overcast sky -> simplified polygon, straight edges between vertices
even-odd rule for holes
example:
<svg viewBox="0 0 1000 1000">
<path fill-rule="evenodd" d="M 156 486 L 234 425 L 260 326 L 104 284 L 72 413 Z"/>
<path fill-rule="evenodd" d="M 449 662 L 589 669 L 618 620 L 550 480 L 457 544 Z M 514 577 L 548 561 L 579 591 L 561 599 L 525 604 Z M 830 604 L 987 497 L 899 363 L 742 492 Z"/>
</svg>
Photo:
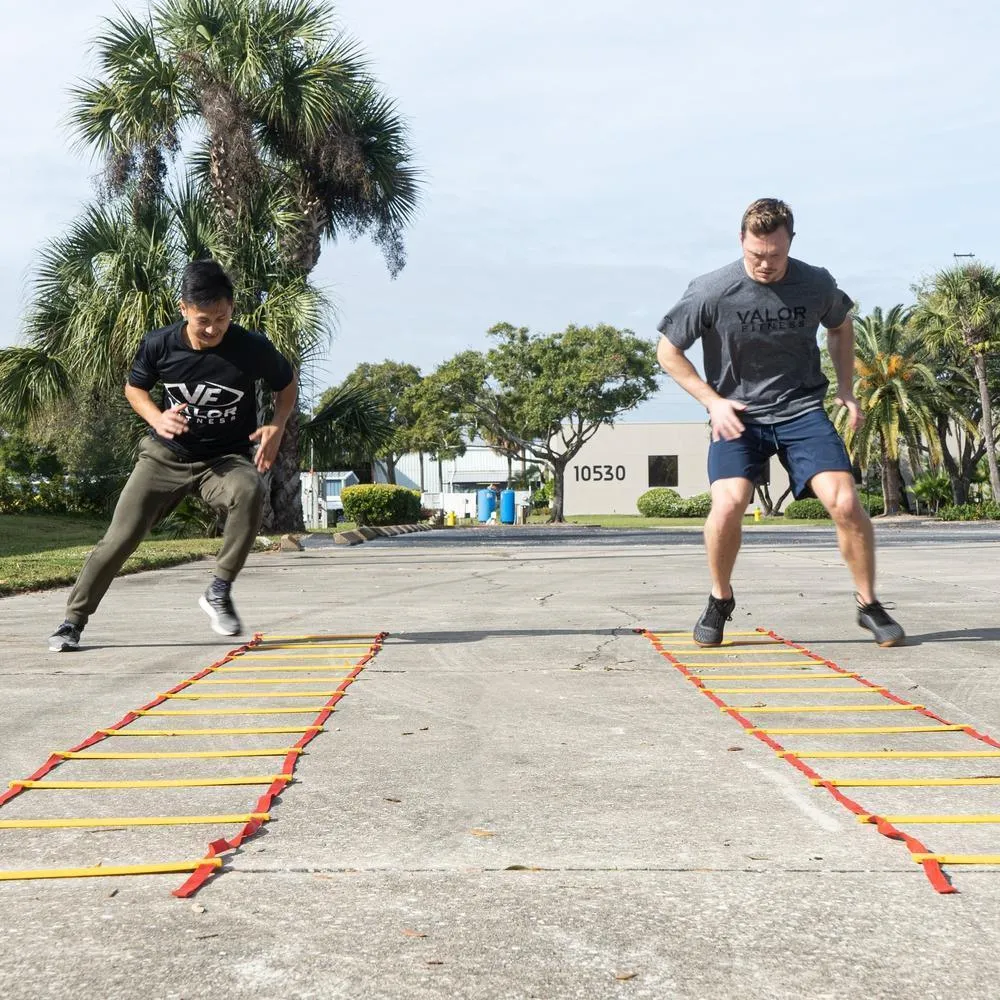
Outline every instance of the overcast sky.
<svg viewBox="0 0 1000 1000">
<path fill-rule="evenodd" d="M 338 306 L 338 332 L 318 381 L 324 386 L 340 380 L 356 363 L 390 358 L 415 364 L 426 373 L 461 349 L 486 347 L 485 329 L 502 319 L 544 333 L 604 321 L 655 340 L 655 325 L 693 276 L 736 259 L 741 211 L 757 196 L 782 196 L 796 213 L 795 256 L 828 267 L 864 309 L 910 301 L 910 285 L 966 252 L 1000 265 L 1000 202 L 997 195 L 1000 6 L 981 0 L 828 0 L 824 2 L 724 0 L 513 0 L 493 5 L 454 0 L 342 0 L 337 7 L 343 26 L 362 41 L 377 75 L 405 114 L 426 183 L 422 206 L 408 237 L 408 266 L 391 282 L 378 252 L 365 243 L 327 246 L 315 275 Z M 0 203 L 6 238 L 0 243 L 0 347 L 17 342 L 34 256 L 44 242 L 57 236 L 91 195 L 94 164 L 71 150 L 66 129 L 67 87 L 89 72 L 88 42 L 116 7 L 112 0 L 4 0 L 4 30 L 0 35 L 0 126 L 3 132 Z M 700 419 L 703 411 L 670 384 L 630 419 Z"/>
</svg>

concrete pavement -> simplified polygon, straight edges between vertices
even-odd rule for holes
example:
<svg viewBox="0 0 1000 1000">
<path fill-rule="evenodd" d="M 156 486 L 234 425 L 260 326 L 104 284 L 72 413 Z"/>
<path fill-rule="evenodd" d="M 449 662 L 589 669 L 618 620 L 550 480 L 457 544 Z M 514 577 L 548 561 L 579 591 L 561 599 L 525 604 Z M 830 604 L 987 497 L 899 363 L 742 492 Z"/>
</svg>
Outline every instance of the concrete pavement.
<svg viewBox="0 0 1000 1000">
<path fill-rule="evenodd" d="M 183 875 L 0 883 L 4 927 L 0 995 L 11 1000 L 78 997 L 219 998 L 700 998 L 993 997 L 998 973 L 1000 870 L 950 868 L 960 895 L 936 895 L 903 846 L 878 836 L 697 694 L 632 628 L 688 629 L 703 606 L 706 577 L 697 533 L 559 528 L 500 528 L 419 533 L 357 545 L 253 556 L 234 591 L 247 625 L 266 634 L 389 631 L 390 637 L 305 756 L 264 833 L 248 842 L 192 901 L 171 897 Z M 768 627 L 957 722 L 1000 736 L 997 672 L 1000 532 L 989 526 L 909 527 L 880 526 L 880 593 L 894 602 L 912 640 L 905 648 L 879 650 L 853 622 L 850 586 L 829 530 L 749 531 L 734 583 L 739 606 L 731 628 Z M 212 565 L 201 563 L 119 579 L 84 634 L 86 648 L 74 654 L 47 653 L 44 638 L 61 619 L 65 590 L 2 599 L 0 778 L 12 780 L 212 662 L 235 644 L 211 633 L 196 602 Z M 220 831 L 202 826 L 120 831 L 0 831 L 3 869 L 196 858 Z M 0 810 L 0 817 L 241 811 L 257 799 L 258 789 L 27 793 Z M 914 829 L 930 845 L 1000 851 L 997 826 L 972 830 Z M 905 811 L 968 811 L 968 791 L 908 790 Z M 201 773 L 268 773 L 267 758 L 191 764 Z M 142 778 L 168 773 L 163 761 L 117 763 Z M 976 791 L 982 812 L 998 812 L 996 786 Z M 95 762 L 68 762 L 60 776 L 96 775 Z M 1000 774 L 988 759 L 960 773 Z M 270 746 L 288 738 L 249 737 Z"/>
</svg>

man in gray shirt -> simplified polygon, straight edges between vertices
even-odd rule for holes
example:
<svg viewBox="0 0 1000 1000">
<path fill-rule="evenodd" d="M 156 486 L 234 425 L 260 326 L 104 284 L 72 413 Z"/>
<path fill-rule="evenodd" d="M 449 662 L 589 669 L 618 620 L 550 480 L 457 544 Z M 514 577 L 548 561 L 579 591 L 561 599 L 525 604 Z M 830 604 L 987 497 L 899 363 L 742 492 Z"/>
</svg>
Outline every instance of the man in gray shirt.
<svg viewBox="0 0 1000 1000">
<path fill-rule="evenodd" d="M 692 632 L 696 644 L 718 646 L 736 605 L 730 581 L 741 542 L 742 520 L 756 481 L 769 458 L 776 454 L 787 470 L 796 499 L 815 495 L 829 512 L 836 527 L 840 550 L 856 585 L 857 623 L 871 632 L 880 647 L 903 644 L 905 633 L 875 597 L 875 547 L 871 522 L 859 501 L 847 451 L 823 408 L 828 382 L 822 371 L 817 335 L 820 324 L 827 330 L 829 352 L 837 378 L 837 404 L 846 407 L 851 428 L 858 428 L 865 419 L 853 394 L 854 350 L 851 301 L 828 272 L 788 256 L 795 228 L 790 207 L 777 199 L 758 199 L 744 213 L 741 228 L 742 259 L 692 281 L 680 301 L 661 321 L 658 360 L 665 371 L 708 410 L 712 432 L 708 463 L 713 506 L 704 528 L 712 588 L 707 606 Z M 705 380 L 683 353 L 700 339 L 703 347 Z"/>
</svg>

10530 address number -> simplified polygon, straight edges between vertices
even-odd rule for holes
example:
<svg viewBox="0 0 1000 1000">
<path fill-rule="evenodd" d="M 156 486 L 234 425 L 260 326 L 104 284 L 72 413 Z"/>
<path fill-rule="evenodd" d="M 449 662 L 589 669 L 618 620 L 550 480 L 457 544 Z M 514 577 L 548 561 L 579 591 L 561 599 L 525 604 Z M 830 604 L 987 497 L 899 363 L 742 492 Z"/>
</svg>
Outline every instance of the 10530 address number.
<svg viewBox="0 0 1000 1000">
<path fill-rule="evenodd" d="M 573 465 L 575 481 L 580 482 L 624 481 L 626 477 L 626 471 L 623 465 L 596 464 L 594 465 Z"/>
</svg>

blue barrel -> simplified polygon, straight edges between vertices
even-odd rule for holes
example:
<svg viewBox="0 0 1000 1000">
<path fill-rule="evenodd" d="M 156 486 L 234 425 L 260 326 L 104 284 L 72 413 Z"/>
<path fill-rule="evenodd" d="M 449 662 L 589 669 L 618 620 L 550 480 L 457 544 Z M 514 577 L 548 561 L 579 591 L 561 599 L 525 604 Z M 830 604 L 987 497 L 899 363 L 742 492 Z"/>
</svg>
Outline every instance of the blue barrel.
<svg viewBox="0 0 1000 1000">
<path fill-rule="evenodd" d="M 507 489 L 500 493 L 499 514 L 499 519 L 502 524 L 514 524 L 516 519 L 515 490 Z"/>
<path fill-rule="evenodd" d="M 477 497 L 477 518 L 480 523 L 485 523 L 489 521 L 491 514 L 496 510 L 496 496 L 495 492 L 488 489 L 479 489 Z"/>
</svg>

